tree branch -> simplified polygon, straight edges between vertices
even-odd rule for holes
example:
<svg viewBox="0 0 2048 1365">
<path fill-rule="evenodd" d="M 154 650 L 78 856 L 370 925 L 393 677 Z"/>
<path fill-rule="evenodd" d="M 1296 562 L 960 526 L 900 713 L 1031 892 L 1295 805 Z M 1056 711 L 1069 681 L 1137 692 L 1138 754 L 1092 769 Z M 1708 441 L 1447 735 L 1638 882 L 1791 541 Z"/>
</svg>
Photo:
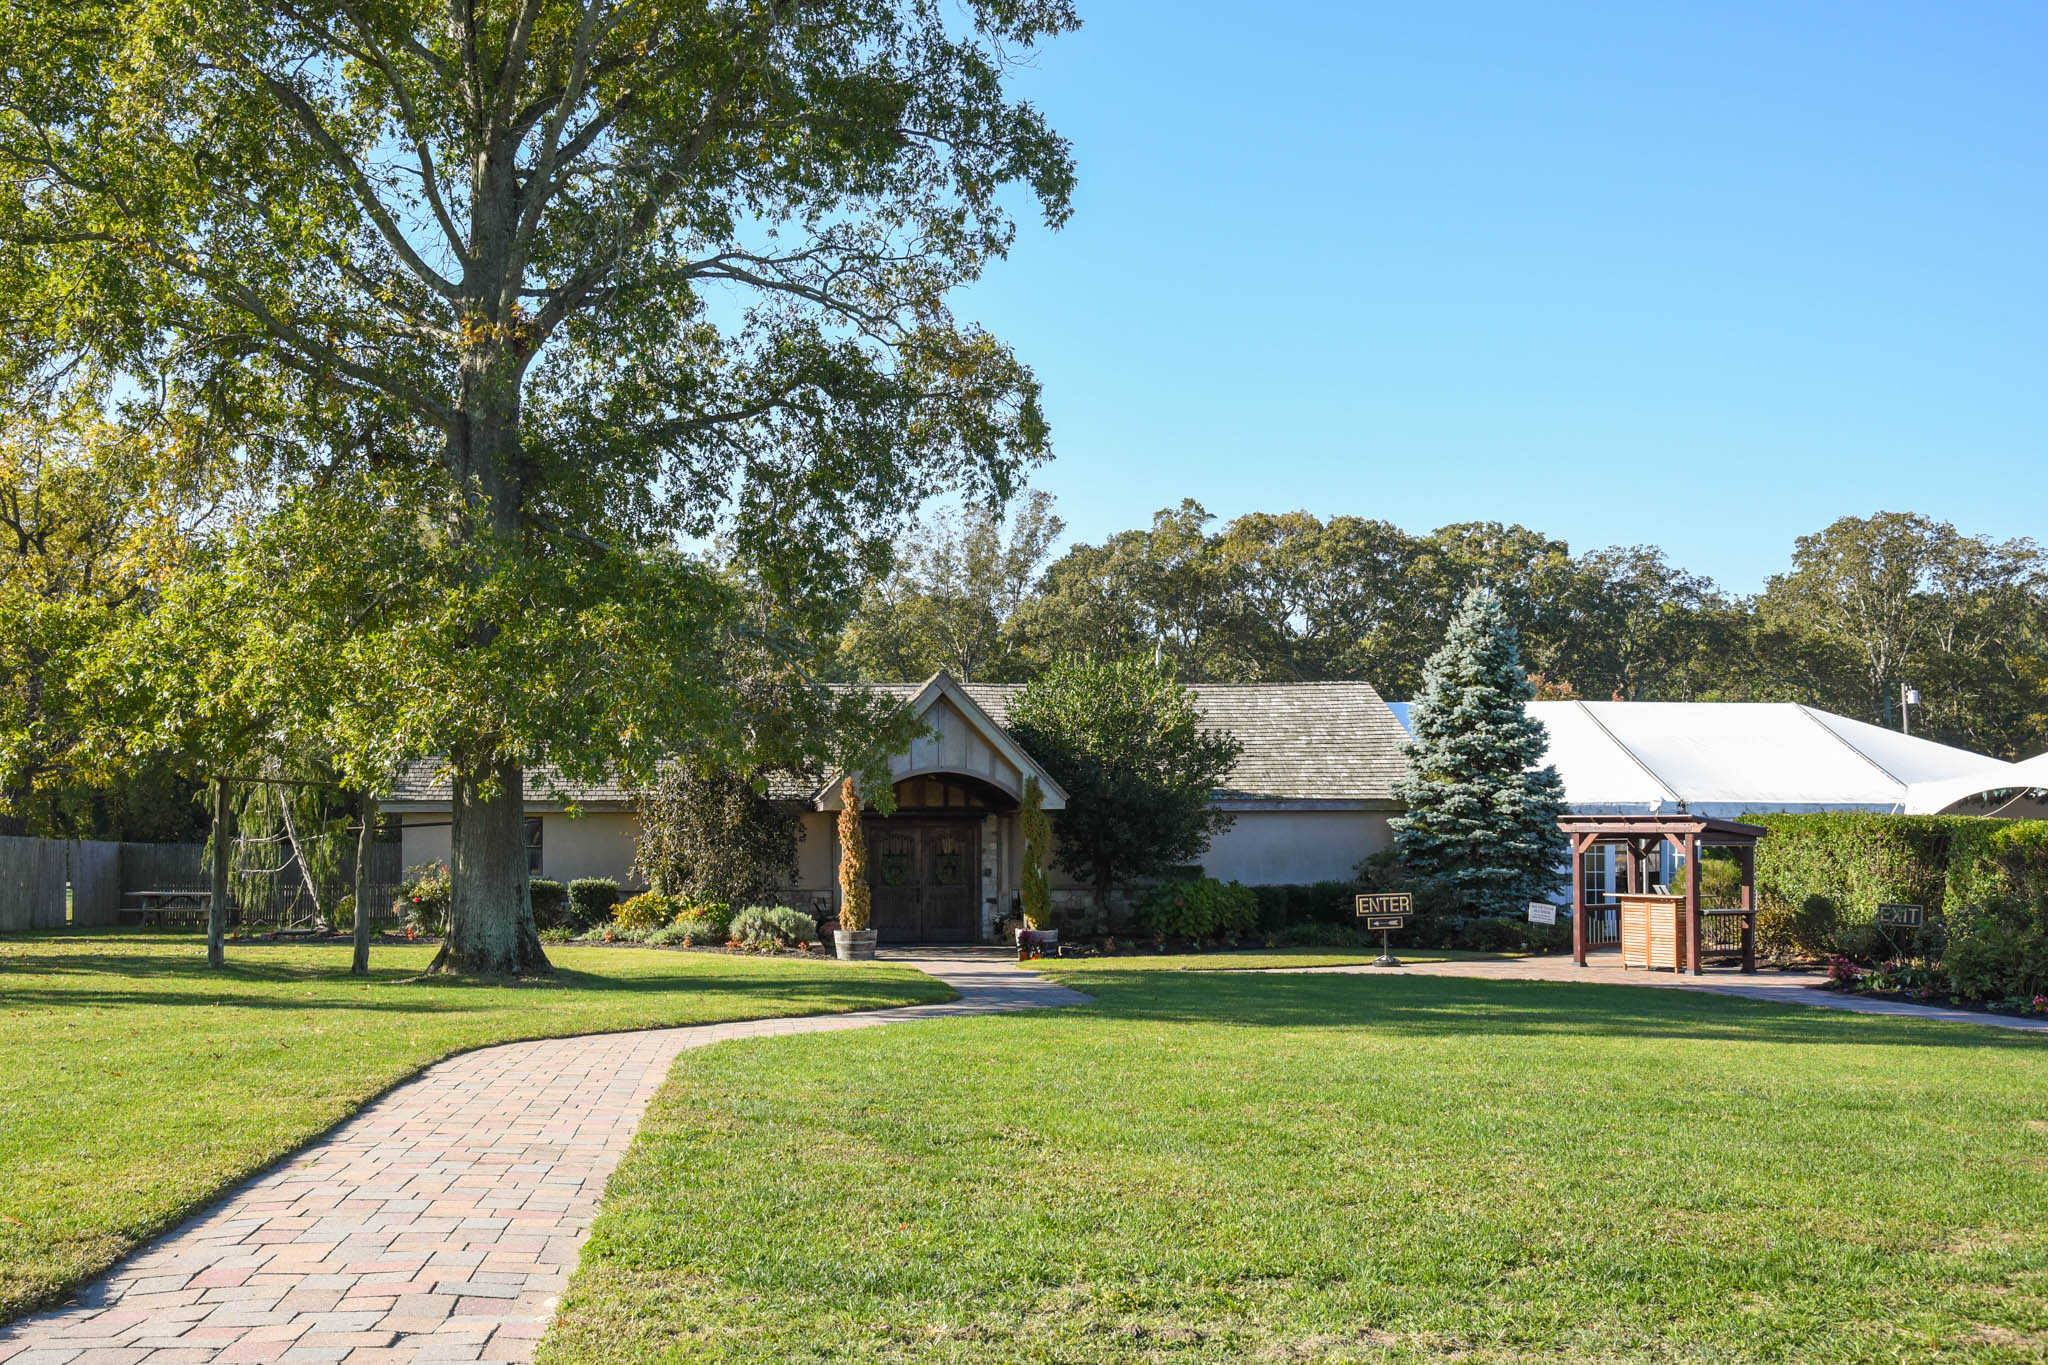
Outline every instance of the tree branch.
<svg viewBox="0 0 2048 1365">
<path fill-rule="evenodd" d="M 294 86 L 265 72 L 258 75 L 264 87 L 290 112 L 339 173 L 347 181 L 382 236 L 421 281 L 452 302 L 457 296 L 456 287 L 420 256 L 377 195 L 360 165 L 343 149 L 327 129 L 317 110 Z"/>
</svg>

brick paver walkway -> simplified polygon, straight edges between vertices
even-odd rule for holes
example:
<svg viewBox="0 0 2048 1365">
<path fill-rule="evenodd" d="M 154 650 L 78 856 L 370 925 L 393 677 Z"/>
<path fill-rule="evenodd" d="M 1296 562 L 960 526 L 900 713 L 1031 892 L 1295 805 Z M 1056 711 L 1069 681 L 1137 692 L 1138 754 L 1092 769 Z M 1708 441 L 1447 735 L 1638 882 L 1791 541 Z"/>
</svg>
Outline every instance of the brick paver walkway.
<svg viewBox="0 0 2048 1365">
<path fill-rule="evenodd" d="M 1587 967 L 1577 967 L 1568 956 L 1414 963 L 1397 968 L 1379 968 L 1368 965 L 1264 969 L 1284 973 L 1403 974 L 1502 980 L 1561 982 L 1689 990 L 1852 1012 L 1966 1023 L 2029 1032 L 2048 1032 L 2048 1020 L 1924 1006 L 1844 995 L 1819 988 L 1826 979 L 1824 973 L 1762 971 L 1750 977 L 1728 969 L 1712 969 L 1701 978 L 1666 971 L 1625 970 L 1619 966 L 1618 953 L 1593 953 Z"/>
<path fill-rule="evenodd" d="M 0 1329 L 0 1362 L 15 1365 L 232 1365 L 277 1361 L 322 1365 L 406 1365 L 410 1362 L 529 1361 L 579 1255 L 601 1191 L 675 1057 L 683 1050 L 732 1039 L 854 1029 L 906 1021 L 1077 1003 L 1089 998 L 1020 969 L 997 954 L 898 956 L 955 986 L 962 998 L 950 1003 L 845 1014 L 772 1019 L 502 1045 L 450 1058 L 389 1093 L 287 1163 L 257 1178 L 78 1292 L 71 1304 Z"/>
</svg>

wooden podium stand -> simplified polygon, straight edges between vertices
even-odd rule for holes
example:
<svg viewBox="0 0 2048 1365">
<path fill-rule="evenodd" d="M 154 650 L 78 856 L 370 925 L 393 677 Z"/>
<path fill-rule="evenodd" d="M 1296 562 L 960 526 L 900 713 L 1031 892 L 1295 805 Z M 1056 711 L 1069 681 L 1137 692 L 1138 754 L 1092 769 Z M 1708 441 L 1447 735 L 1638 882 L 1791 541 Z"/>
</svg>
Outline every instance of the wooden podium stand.
<svg viewBox="0 0 2048 1365">
<path fill-rule="evenodd" d="M 1637 968 L 1682 970 L 1689 960 L 1689 919 L 1685 910 L 1685 897 L 1677 895 L 1623 894 L 1617 897 L 1623 968 Z"/>
</svg>

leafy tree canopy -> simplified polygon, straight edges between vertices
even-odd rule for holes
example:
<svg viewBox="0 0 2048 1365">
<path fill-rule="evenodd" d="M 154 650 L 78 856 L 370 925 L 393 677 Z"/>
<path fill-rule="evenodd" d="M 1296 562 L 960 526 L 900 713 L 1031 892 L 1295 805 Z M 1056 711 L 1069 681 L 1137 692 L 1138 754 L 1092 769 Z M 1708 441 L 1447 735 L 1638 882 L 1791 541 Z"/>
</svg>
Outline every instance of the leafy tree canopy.
<svg viewBox="0 0 2048 1365">
<path fill-rule="evenodd" d="M 890 573 L 869 587 L 841 643 L 840 662 L 845 671 L 861 681 L 921 681 L 943 668 L 963 683 L 1008 675 L 1018 668 L 1011 622 L 1019 605 L 1027 598 L 1064 523 L 1052 511 L 1051 495 L 1034 489 L 1016 504 L 1007 523 L 986 505 L 971 505 L 954 515 L 938 517 L 907 532 Z"/>
<path fill-rule="evenodd" d="M 124 748 L 94 749 L 90 738 L 104 716 L 104 701 L 93 681 L 101 664 L 116 652 L 119 635 L 145 616 L 192 551 L 190 495 L 170 475 L 176 462 L 159 447 L 75 407 L 50 420 L 14 415 L 0 435 L 0 832 L 102 832 L 105 825 L 157 832 L 167 826 L 125 810 L 130 787 L 178 800 L 185 794 L 172 770 Z M 168 828 L 182 833 L 184 822 L 172 817 Z"/>
<path fill-rule="evenodd" d="M 1113 888 L 1198 860 L 1214 835 L 1228 828 L 1234 817 L 1209 805 L 1211 793 L 1223 783 L 1243 748 L 1234 735 L 1202 727 L 1193 692 L 1176 681 L 1171 668 L 1140 657 L 1113 661 L 1076 660 L 1055 664 L 1017 694 L 1008 711 L 1008 730 L 1069 794 L 1066 808 L 1054 814 L 1058 866 L 1094 887 L 1099 905 Z"/>
<path fill-rule="evenodd" d="M 258 6 L 86 0 L 18 9 L 0 35 L 0 270 L 18 319 L 0 355 L 14 383 L 39 382 L 208 431 L 214 448 L 270 472 L 288 493 L 279 530 L 303 573 L 317 547 L 370 561 L 289 597 L 353 591 L 342 638 L 303 636 L 301 658 L 354 651 L 341 670 L 417 669 L 417 685 L 380 695 L 320 676 L 282 689 L 290 704 L 317 692 L 300 726 L 328 723 L 328 697 L 359 698 L 342 763 L 366 775 L 387 750 L 443 754 L 455 778 L 453 938 L 457 965 L 489 972 L 545 965 L 526 910 L 518 788 L 523 765 L 581 770 L 688 741 L 690 721 L 721 709 L 707 684 L 670 699 L 679 668 L 595 678 L 640 628 L 692 659 L 735 618 L 727 584 L 673 547 L 710 539 L 770 608 L 756 635 L 782 644 L 842 615 L 898 520 L 943 488 L 1000 499 L 1047 446 L 1035 380 L 1000 342 L 951 316 L 945 299 L 1011 242 L 1004 187 L 1020 184 L 1052 224 L 1065 219 L 1073 176 L 1066 144 L 1005 88 L 1006 65 L 1077 22 L 1067 1 L 522 0 L 486 7 L 350 0 Z M 233 591 L 272 587 L 251 567 Z M 436 597 L 415 619 L 394 606 Z"/>
</svg>

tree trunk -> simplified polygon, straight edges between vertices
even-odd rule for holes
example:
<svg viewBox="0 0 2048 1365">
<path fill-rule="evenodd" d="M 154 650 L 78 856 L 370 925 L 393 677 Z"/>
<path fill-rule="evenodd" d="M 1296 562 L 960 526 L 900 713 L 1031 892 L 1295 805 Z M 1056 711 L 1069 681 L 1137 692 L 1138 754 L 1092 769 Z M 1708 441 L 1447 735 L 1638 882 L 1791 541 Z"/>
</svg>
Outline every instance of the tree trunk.
<svg viewBox="0 0 2048 1365">
<path fill-rule="evenodd" d="M 451 901 L 447 939 L 429 970 L 468 975 L 506 976 L 548 972 L 552 969 L 539 941 L 531 905 L 523 810 L 523 773 L 518 764 L 498 761 L 490 769 L 498 790 L 486 797 L 479 794 L 475 779 L 459 773 L 454 780 L 451 825 Z"/>
<path fill-rule="evenodd" d="M 520 329 L 519 291 L 524 266 L 515 259 L 514 236 L 523 208 L 517 165 L 517 139 L 499 132 L 489 138 L 470 168 L 470 258 L 461 283 L 465 343 L 460 357 L 453 429 L 448 432 L 443 457 L 467 504 L 456 530 L 458 542 L 472 552 L 487 545 L 495 552 L 472 565 L 472 574 L 489 574 L 497 553 L 519 554 L 526 471 L 522 448 L 520 386 L 532 348 Z M 451 900 L 447 938 L 430 971 L 495 976 L 552 971 L 541 946 L 532 912 L 524 826 L 522 768 L 498 756 L 498 735 L 488 729 L 476 737 L 467 769 L 454 780 L 451 822 Z M 479 625 L 471 644 L 487 649 L 500 631 L 494 622 Z M 486 799 L 477 790 L 486 777 L 497 791 Z"/>
<path fill-rule="evenodd" d="M 376 798 L 367 792 L 359 797 L 358 810 L 361 823 L 353 877 L 354 914 L 352 927 L 353 947 L 351 975 L 367 977 L 369 970 L 369 952 L 371 940 L 369 867 L 378 807 Z"/>
<path fill-rule="evenodd" d="M 224 935 L 227 916 L 230 847 L 229 842 L 230 803 L 228 781 L 217 776 L 214 780 L 213 850 L 208 918 L 207 958 L 209 967 L 217 969 L 224 965 Z"/>
</svg>

